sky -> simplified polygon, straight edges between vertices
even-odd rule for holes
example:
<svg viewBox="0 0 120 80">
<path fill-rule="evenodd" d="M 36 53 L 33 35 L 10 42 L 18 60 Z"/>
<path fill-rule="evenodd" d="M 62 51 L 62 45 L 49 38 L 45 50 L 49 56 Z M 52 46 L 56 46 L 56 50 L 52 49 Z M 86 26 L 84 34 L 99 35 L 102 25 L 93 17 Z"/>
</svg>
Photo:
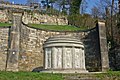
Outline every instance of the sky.
<svg viewBox="0 0 120 80">
<path fill-rule="evenodd" d="M 88 8 L 87 8 L 86 12 L 89 13 L 91 12 L 91 8 L 94 6 L 97 1 L 100 1 L 98 0 L 86 0 L 88 4 Z M 28 0 L 9 0 L 7 1 L 14 2 L 16 4 L 26 4 L 26 1 Z"/>
<path fill-rule="evenodd" d="M 98 0 L 86 0 L 88 5 L 88 7 L 86 11 L 88 13 L 92 12 L 91 11 L 91 8 L 96 5 L 97 1 L 100 1 Z"/>
</svg>

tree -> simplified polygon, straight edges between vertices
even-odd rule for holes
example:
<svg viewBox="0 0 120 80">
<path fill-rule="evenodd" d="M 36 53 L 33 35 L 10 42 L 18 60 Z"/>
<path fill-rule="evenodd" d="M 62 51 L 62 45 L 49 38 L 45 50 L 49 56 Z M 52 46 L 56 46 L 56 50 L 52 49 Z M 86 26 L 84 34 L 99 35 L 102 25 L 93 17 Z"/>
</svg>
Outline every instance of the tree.
<svg viewBox="0 0 120 80">
<path fill-rule="evenodd" d="M 49 3 L 49 5 L 50 3 L 52 8 L 53 8 L 53 4 L 58 0 L 50 0 Z"/>
<path fill-rule="evenodd" d="M 34 3 L 38 3 L 38 0 L 27 0 L 27 5 L 30 5 Z"/>
<path fill-rule="evenodd" d="M 92 16 L 98 15 L 97 16 L 98 18 L 105 19 L 106 17 L 106 10 L 104 10 L 108 7 L 111 7 L 111 2 L 112 4 L 111 0 L 101 0 L 97 2 L 95 6 L 91 9 Z M 94 12 L 95 11 L 97 12 Z M 95 14 L 94 15 L 94 13 L 95 13 Z"/>
<path fill-rule="evenodd" d="M 62 11 L 63 13 L 67 13 L 68 9 L 68 7 L 70 4 L 70 0 L 57 0 L 56 2 L 59 7 L 59 11 Z"/>
<path fill-rule="evenodd" d="M 86 11 L 87 6 L 88 8 L 86 0 L 82 0 L 81 4 L 80 9 L 81 14 L 84 14 Z"/>
<path fill-rule="evenodd" d="M 95 18 L 99 18 L 100 14 L 98 7 L 94 6 L 91 10 L 91 15 Z"/>
<path fill-rule="evenodd" d="M 70 15 L 77 14 L 81 13 L 80 12 L 80 5 L 82 1 L 83 0 L 71 0 L 70 3 Z"/>
</svg>

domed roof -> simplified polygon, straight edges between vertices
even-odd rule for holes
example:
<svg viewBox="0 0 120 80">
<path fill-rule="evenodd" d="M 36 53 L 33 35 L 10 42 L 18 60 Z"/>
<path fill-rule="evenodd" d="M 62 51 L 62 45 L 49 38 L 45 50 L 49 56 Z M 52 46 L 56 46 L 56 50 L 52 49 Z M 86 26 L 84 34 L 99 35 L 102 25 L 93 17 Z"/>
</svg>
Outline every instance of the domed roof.
<svg viewBox="0 0 120 80">
<path fill-rule="evenodd" d="M 44 47 L 48 47 L 57 46 L 62 46 L 75 47 L 82 47 L 83 48 L 84 47 L 83 44 L 79 38 L 74 36 L 64 35 L 61 35 L 57 36 L 51 37 L 45 41 Z"/>
</svg>

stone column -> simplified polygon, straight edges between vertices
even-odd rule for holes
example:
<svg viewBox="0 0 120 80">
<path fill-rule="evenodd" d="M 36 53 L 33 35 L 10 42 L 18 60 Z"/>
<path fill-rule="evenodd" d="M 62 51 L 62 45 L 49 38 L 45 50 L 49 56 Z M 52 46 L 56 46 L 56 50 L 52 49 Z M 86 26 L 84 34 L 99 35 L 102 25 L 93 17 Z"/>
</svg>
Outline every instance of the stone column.
<svg viewBox="0 0 120 80">
<path fill-rule="evenodd" d="M 65 47 L 63 47 L 62 58 L 62 66 L 64 70 L 65 68 L 65 62 L 66 64 L 65 59 L 65 55 L 66 51 Z"/>
<path fill-rule="evenodd" d="M 108 52 L 107 43 L 106 34 L 106 30 L 105 23 L 101 22 L 98 22 L 98 26 L 97 24 L 98 28 L 99 35 L 100 47 L 101 57 L 101 61 L 102 71 L 107 71 L 109 69 L 109 65 Z"/>
<path fill-rule="evenodd" d="M 83 67 L 83 60 L 82 62 L 83 57 L 81 47 L 79 51 L 80 55 L 80 69 L 84 68 Z"/>
<path fill-rule="evenodd" d="M 19 51 L 19 47 L 20 37 L 20 33 L 21 21 L 22 13 L 13 13 L 13 26 L 11 27 L 10 40 L 10 44 L 8 57 L 7 64 L 7 71 L 18 71 L 18 65 Z"/>
<path fill-rule="evenodd" d="M 83 64 L 82 69 L 86 70 L 85 65 L 85 54 L 83 49 L 81 53 L 82 53 L 82 66 Z"/>
<path fill-rule="evenodd" d="M 51 67 L 52 63 L 52 54 L 51 56 L 52 53 L 51 48 L 48 48 L 47 53 L 47 69 L 51 69 L 52 65 Z"/>
<path fill-rule="evenodd" d="M 75 47 L 72 47 L 72 68 L 75 68 Z"/>
<path fill-rule="evenodd" d="M 45 61 L 45 67 L 44 65 L 45 69 L 47 69 L 48 61 L 47 63 L 48 58 L 47 53 L 47 47 L 45 50 L 45 55 L 44 59 L 45 57 L 44 61 L 45 59 L 44 63 Z"/>
<path fill-rule="evenodd" d="M 52 47 L 52 68 L 55 69 L 56 67 L 56 54 L 55 47 Z"/>
</svg>

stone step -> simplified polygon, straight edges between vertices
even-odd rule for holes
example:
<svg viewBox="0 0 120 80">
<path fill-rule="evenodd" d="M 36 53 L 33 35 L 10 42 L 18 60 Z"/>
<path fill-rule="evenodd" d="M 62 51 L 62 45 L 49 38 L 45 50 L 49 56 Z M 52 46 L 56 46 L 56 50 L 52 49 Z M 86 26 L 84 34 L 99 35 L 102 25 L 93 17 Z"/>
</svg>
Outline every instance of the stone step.
<svg viewBox="0 0 120 80">
<path fill-rule="evenodd" d="M 94 78 L 90 77 L 65 77 L 64 80 L 102 80 L 98 78 L 96 78 L 92 77 Z"/>
<path fill-rule="evenodd" d="M 87 74 L 89 75 L 85 74 L 82 74 L 78 75 L 66 75 L 64 76 L 64 80 L 100 80 L 102 79 L 98 78 L 94 75 L 91 75 Z"/>
</svg>

